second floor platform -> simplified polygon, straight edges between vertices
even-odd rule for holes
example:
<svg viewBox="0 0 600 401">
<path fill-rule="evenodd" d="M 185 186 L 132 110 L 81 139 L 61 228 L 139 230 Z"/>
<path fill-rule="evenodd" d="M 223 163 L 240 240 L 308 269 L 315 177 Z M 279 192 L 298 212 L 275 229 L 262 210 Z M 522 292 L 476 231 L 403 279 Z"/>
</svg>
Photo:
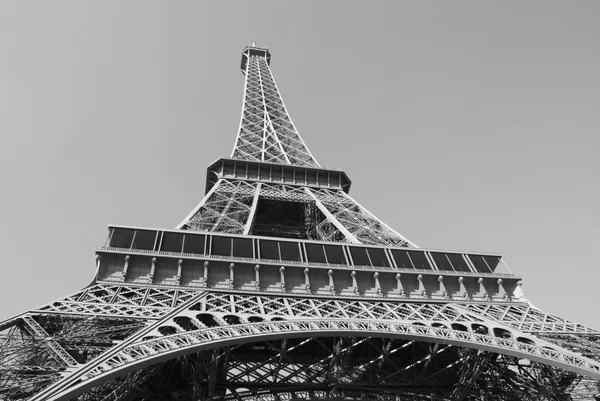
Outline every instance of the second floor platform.
<svg viewBox="0 0 600 401">
<path fill-rule="evenodd" d="M 110 226 L 106 243 L 98 251 L 98 268 L 96 280 L 100 282 L 125 282 L 172 287 L 207 288 L 247 291 L 275 292 L 329 295 L 477 301 L 513 301 L 521 297 L 520 286 L 521 278 L 511 274 L 500 255 L 339 243 L 233 234 L 154 229 L 118 226 Z"/>
</svg>

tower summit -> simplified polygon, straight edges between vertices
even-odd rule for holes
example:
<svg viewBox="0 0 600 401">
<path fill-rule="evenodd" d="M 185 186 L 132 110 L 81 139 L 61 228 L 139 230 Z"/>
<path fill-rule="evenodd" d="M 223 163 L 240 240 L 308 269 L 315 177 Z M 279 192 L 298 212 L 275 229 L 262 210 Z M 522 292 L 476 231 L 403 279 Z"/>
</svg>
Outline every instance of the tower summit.
<svg viewBox="0 0 600 401">
<path fill-rule="evenodd" d="M 246 75 L 247 62 L 250 57 L 260 57 L 266 60 L 267 65 L 271 65 L 270 64 L 271 55 L 268 49 L 269 48 L 257 46 L 254 42 L 242 49 L 242 55 L 241 64 L 240 68 L 243 74 Z"/>
<path fill-rule="evenodd" d="M 598 392 L 600 331 L 537 310 L 524 298 L 519 275 L 499 272 L 504 264 L 501 255 L 420 248 L 372 214 L 349 195 L 351 181 L 343 171 L 322 169 L 294 127 L 271 73 L 269 49 L 253 45 L 243 49 L 241 69 L 245 76 L 242 113 L 233 152 L 208 166 L 205 196 L 174 230 L 110 225 L 105 243 L 97 251 L 93 282 L 75 293 L 0 322 L 0 399 L 7 400 L 220 400 L 224 401 L 326 399 L 353 400 L 553 400 L 590 399 Z"/>
<path fill-rule="evenodd" d="M 242 53 L 242 65 L 245 71 L 244 99 L 238 134 L 230 159 L 221 159 L 207 168 L 207 195 L 189 215 L 178 225 L 177 229 L 305 239 L 333 242 L 345 242 L 359 244 L 416 246 L 360 205 L 348 195 L 351 182 L 343 171 L 322 169 L 298 133 L 285 107 L 269 66 L 270 54 L 266 48 L 247 46 Z"/>
<path fill-rule="evenodd" d="M 288 164 L 320 168 L 318 164 L 299 135 L 286 109 L 269 67 L 271 56 L 267 48 L 257 47 L 253 44 L 242 51 L 241 69 L 245 76 L 244 101 L 239 131 L 231 157 L 236 159 L 269 162 L 267 163 Z"/>
</svg>

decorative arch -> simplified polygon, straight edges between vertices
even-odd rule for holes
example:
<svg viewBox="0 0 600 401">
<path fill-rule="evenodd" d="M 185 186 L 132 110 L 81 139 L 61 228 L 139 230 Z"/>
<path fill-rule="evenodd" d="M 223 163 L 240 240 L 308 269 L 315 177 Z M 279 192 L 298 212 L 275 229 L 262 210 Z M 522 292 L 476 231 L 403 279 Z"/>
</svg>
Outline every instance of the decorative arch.
<svg viewBox="0 0 600 401">
<path fill-rule="evenodd" d="M 64 389 L 48 400 L 64 400 L 126 373 L 180 356 L 235 344 L 241 344 L 278 339 L 337 336 L 372 337 L 411 340 L 443 344 L 491 352 L 527 359 L 595 378 L 600 380 L 600 363 L 560 349 L 556 349 L 545 342 L 531 344 L 509 338 L 502 338 L 491 335 L 443 328 L 393 322 L 344 320 L 335 319 L 299 320 L 275 321 L 214 327 L 178 333 L 132 343 L 121 349 L 110 352 L 101 360 L 97 361 L 93 367 L 85 368 L 71 376 L 62 386 Z"/>
</svg>

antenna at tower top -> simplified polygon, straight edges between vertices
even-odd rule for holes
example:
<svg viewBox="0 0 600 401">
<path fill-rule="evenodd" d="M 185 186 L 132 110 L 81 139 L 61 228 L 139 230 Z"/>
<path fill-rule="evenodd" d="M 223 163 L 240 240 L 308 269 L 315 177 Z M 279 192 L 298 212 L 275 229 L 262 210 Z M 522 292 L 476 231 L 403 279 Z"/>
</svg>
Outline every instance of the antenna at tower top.
<svg viewBox="0 0 600 401">
<path fill-rule="evenodd" d="M 268 47 L 266 46 L 261 46 L 261 45 L 256 43 L 255 41 L 251 41 L 249 45 L 246 47 L 253 48 L 257 48 L 261 49 L 268 50 Z"/>
</svg>

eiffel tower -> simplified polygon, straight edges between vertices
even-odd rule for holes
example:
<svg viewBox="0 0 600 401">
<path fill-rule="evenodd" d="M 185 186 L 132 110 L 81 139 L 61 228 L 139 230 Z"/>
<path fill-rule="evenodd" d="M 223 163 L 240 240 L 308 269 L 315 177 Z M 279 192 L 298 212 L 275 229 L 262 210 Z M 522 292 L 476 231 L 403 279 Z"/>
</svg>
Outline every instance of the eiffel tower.
<svg viewBox="0 0 600 401">
<path fill-rule="evenodd" d="M 523 294 L 520 276 L 504 272 L 501 255 L 440 251 L 420 248 L 373 215 L 349 195 L 351 181 L 343 171 L 322 168 L 309 151 L 292 122 L 271 73 L 269 49 L 252 44 L 242 50 L 241 69 L 245 77 L 244 99 L 239 130 L 232 154 L 207 166 L 206 196 L 174 230 L 110 225 L 106 242 L 97 250 L 94 280 L 82 290 L 0 323 L 0 400 L 248 400 L 281 401 L 301 399 L 370 400 L 556 400 L 593 399 L 600 391 L 600 331 L 533 308 Z"/>
</svg>

